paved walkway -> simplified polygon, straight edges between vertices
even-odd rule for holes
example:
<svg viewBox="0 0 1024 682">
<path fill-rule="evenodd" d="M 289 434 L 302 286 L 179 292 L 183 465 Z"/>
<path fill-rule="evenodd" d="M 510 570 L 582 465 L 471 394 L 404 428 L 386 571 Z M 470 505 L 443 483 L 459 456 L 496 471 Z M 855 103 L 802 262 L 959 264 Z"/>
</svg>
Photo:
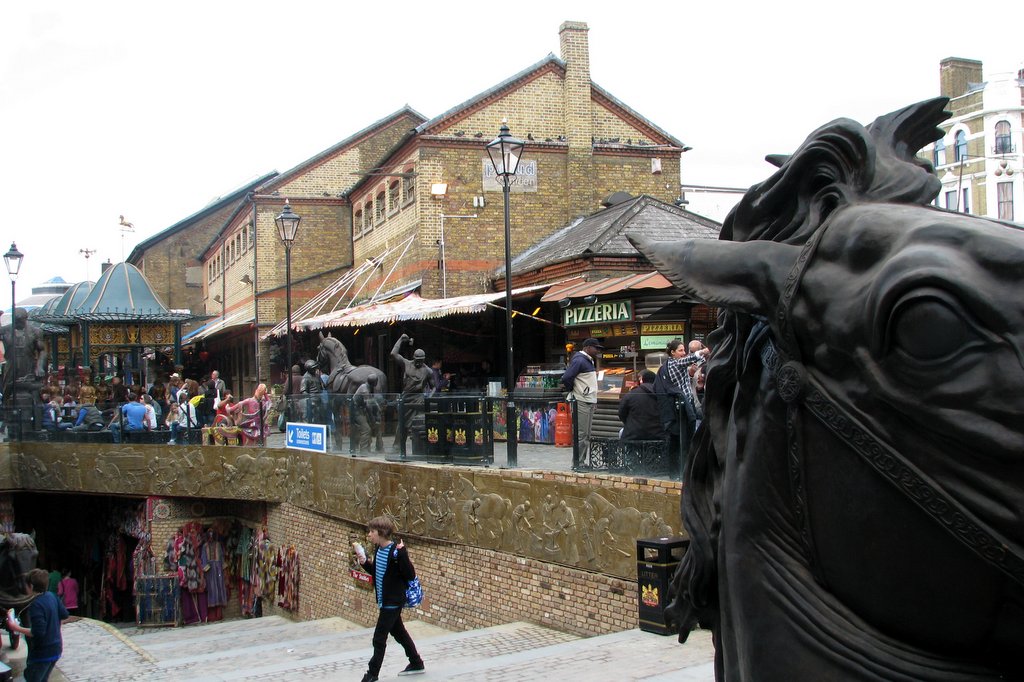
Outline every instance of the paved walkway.
<svg viewBox="0 0 1024 682">
<path fill-rule="evenodd" d="M 80 619 L 63 626 L 65 652 L 50 680 L 57 682 L 112 682 L 258 680 L 360 680 L 371 654 L 372 631 L 340 618 L 295 622 L 274 616 L 178 628 L 118 629 L 96 620 Z M 673 638 L 633 630 L 588 639 L 526 623 L 512 623 L 454 634 L 415 619 L 407 624 L 427 665 L 427 674 L 410 679 L 461 682 L 516 682 L 548 679 L 583 680 L 622 680 L 711 682 L 714 677 L 709 633 L 694 632 L 684 646 Z M 392 640 L 380 676 L 381 680 L 396 679 L 406 662 Z M 17 652 L 6 652 L 20 674 L 25 650 L 24 643 Z"/>
</svg>

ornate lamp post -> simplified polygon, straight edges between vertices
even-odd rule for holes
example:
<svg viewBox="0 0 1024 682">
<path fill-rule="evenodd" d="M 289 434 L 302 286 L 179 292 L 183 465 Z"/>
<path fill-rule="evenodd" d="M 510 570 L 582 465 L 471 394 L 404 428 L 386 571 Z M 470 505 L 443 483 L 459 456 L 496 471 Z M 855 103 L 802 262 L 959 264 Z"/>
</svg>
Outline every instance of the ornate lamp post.
<svg viewBox="0 0 1024 682">
<path fill-rule="evenodd" d="M 17 365 L 16 318 L 15 312 L 16 308 L 16 281 L 24 255 L 19 251 L 13 241 L 10 248 L 4 256 L 5 263 L 11 282 L 11 347 L 8 351 L 8 359 L 10 363 L 11 378 L 10 387 L 13 392 L 18 370 Z M 14 404 L 15 396 L 12 394 L 9 398 L 11 402 L 7 404 Z"/>
<path fill-rule="evenodd" d="M 486 148 L 496 174 L 501 180 L 503 186 L 504 210 L 505 307 L 507 352 L 506 375 L 507 399 L 506 404 L 507 466 L 517 467 L 517 444 L 516 411 L 512 396 L 515 380 L 513 357 L 512 286 L 510 235 L 510 184 L 517 170 L 525 143 L 511 136 L 507 122 L 503 122 L 498 137 L 487 144 Z"/>
<path fill-rule="evenodd" d="M 286 353 L 287 363 L 286 370 L 287 382 L 286 396 L 291 396 L 292 340 L 291 295 L 291 248 L 296 236 L 301 217 L 293 212 L 287 199 L 282 211 L 275 219 L 280 239 L 285 248 L 286 262 L 286 310 L 287 332 L 286 340 L 287 346 Z"/>
</svg>

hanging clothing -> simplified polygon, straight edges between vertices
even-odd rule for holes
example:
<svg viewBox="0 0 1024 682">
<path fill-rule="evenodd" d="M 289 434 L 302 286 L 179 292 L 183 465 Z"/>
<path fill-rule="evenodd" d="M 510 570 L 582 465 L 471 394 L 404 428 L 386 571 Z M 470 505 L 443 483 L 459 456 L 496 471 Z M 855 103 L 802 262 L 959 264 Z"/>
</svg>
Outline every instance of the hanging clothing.
<svg viewBox="0 0 1024 682">
<path fill-rule="evenodd" d="M 225 584 L 224 559 L 224 546 L 216 536 L 208 536 L 206 541 L 203 545 L 201 555 L 201 561 L 203 572 L 205 576 L 208 607 L 223 606 L 228 602 Z"/>
</svg>

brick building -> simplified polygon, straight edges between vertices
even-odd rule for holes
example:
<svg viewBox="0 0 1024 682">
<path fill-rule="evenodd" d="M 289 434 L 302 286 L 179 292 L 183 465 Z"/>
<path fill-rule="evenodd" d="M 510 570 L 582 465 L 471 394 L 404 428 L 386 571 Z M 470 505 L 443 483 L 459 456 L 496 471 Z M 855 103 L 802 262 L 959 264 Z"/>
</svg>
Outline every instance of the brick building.
<svg viewBox="0 0 1024 682">
<path fill-rule="evenodd" d="M 216 317 L 185 339 L 206 355 L 234 389 L 248 392 L 255 380 L 281 382 L 283 342 L 266 333 L 285 318 L 284 254 L 273 220 L 287 200 L 302 220 L 292 252 L 292 303 L 294 312 L 333 282 L 348 282 L 332 305 L 346 305 L 417 290 L 422 297 L 433 299 L 493 291 L 504 254 L 502 189 L 493 177 L 485 148 L 506 118 L 513 134 L 528 142 L 512 194 L 512 253 L 518 254 L 578 218 L 599 211 L 604 198 L 619 190 L 672 203 L 678 196 L 682 143 L 594 83 L 590 78 L 588 28 L 582 22 L 565 22 L 560 28 L 561 57 L 550 55 L 472 98 L 429 120 L 409 108 L 402 109 L 293 169 L 260 182 L 236 203 L 197 256 L 202 265 L 202 301 L 197 307 Z M 353 360 L 385 367 L 393 338 L 403 331 L 391 329 L 347 339 Z M 312 334 L 299 334 L 294 357 L 307 357 L 316 345 Z M 469 322 L 467 332 L 490 331 L 489 319 Z"/>
<path fill-rule="evenodd" d="M 932 162 L 944 186 L 935 202 L 941 208 L 1004 220 L 1020 222 L 1024 192 L 1024 151 L 1021 144 L 1024 119 L 1024 70 L 993 74 L 985 81 L 982 61 L 951 57 L 940 62 L 940 95 L 950 98 L 949 109 L 953 116 L 941 125 L 944 137 L 921 151 L 922 157 Z"/>
</svg>

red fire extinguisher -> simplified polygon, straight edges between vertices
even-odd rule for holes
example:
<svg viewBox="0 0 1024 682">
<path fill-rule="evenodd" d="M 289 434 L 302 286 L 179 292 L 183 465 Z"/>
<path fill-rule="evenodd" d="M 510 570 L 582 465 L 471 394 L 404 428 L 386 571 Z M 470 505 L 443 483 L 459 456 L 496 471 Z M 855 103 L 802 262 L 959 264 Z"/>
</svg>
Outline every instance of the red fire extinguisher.
<svg viewBox="0 0 1024 682">
<path fill-rule="evenodd" d="M 569 403 L 561 402 L 556 405 L 555 430 L 555 447 L 572 447 L 572 423 Z"/>
</svg>

